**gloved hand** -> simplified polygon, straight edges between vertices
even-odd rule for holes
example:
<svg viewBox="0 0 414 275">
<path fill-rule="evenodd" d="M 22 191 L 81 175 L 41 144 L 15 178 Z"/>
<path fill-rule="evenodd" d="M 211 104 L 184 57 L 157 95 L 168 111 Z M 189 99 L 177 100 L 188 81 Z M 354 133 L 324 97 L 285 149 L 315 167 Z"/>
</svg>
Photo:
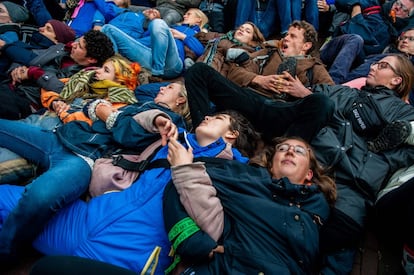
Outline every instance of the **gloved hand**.
<svg viewBox="0 0 414 275">
<path fill-rule="evenodd" d="M 242 49 L 235 48 L 231 48 L 227 50 L 226 57 L 226 61 L 229 61 L 234 62 L 238 64 L 241 64 L 248 60 L 249 60 L 250 57 L 246 51 Z"/>
</svg>

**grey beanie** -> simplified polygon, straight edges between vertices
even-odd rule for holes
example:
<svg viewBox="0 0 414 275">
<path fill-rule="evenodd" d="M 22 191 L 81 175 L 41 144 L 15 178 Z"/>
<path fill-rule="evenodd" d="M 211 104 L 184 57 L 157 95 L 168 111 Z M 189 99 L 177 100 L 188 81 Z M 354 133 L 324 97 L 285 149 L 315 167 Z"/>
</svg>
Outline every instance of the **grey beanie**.
<svg viewBox="0 0 414 275">
<path fill-rule="evenodd" d="M 20 5 L 8 1 L 4 1 L 2 2 L 6 8 L 8 12 L 12 22 L 17 23 L 21 23 L 27 21 L 29 18 L 29 11 L 24 7 Z"/>
</svg>

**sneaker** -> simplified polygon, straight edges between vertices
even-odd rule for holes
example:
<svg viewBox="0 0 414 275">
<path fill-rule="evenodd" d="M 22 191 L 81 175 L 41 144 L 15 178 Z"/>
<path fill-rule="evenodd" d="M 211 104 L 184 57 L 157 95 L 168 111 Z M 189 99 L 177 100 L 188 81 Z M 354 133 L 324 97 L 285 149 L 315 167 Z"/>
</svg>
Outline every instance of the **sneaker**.
<svg viewBox="0 0 414 275">
<path fill-rule="evenodd" d="M 381 151 L 388 150 L 395 148 L 405 142 L 407 138 L 411 133 L 411 126 L 410 122 L 406 121 L 394 121 L 386 126 L 377 137 L 373 140 L 367 142 L 369 150 L 376 153 Z"/>
</svg>

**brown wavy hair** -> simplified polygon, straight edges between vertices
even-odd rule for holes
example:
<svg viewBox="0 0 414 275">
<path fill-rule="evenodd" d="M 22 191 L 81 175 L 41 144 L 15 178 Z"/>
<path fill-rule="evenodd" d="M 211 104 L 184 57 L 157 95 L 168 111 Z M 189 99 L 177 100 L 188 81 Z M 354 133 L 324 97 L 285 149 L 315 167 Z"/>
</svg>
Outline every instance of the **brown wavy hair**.
<svg viewBox="0 0 414 275">
<path fill-rule="evenodd" d="M 313 172 L 312 182 L 318 185 L 319 189 L 324 195 L 328 203 L 332 205 L 335 203 L 337 195 L 336 186 L 334 179 L 330 175 L 330 169 L 322 166 L 317 159 L 315 154 L 310 144 L 303 139 L 299 137 L 292 136 L 290 137 L 278 137 L 273 139 L 271 143 L 264 147 L 264 148 L 256 157 L 251 159 L 250 163 L 256 165 L 262 166 L 267 168 L 270 173 L 273 163 L 273 157 L 276 151 L 275 149 L 276 145 L 283 143 L 287 140 L 292 139 L 299 141 L 304 143 L 309 150 L 309 167 Z"/>
<path fill-rule="evenodd" d="M 251 21 L 247 21 L 240 25 L 247 24 L 249 24 L 253 29 L 253 34 L 252 43 L 255 43 L 249 46 L 258 46 L 265 42 L 266 39 L 265 38 L 258 27 L 252 22 Z M 237 28 L 238 29 L 240 26 Z"/>
<path fill-rule="evenodd" d="M 408 97 L 409 92 L 410 92 L 413 87 L 414 83 L 414 67 L 412 63 L 406 55 L 400 54 L 392 53 L 387 56 L 392 56 L 396 58 L 397 60 L 395 67 L 396 74 L 402 78 L 402 80 L 400 84 L 394 89 L 397 93 L 401 99 L 406 100 Z"/>
</svg>

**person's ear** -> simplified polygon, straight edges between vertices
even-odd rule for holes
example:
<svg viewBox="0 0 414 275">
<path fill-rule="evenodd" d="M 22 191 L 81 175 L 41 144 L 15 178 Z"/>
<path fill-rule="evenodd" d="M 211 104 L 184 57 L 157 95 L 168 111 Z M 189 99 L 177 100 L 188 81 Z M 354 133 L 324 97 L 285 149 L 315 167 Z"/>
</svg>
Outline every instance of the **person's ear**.
<svg viewBox="0 0 414 275">
<path fill-rule="evenodd" d="M 239 134 L 239 132 L 235 130 L 231 131 L 230 130 L 226 132 L 224 136 L 224 139 L 229 142 L 233 144 L 236 139 L 238 138 Z"/>
<path fill-rule="evenodd" d="M 302 50 L 306 53 L 308 53 L 309 49 L 313 48 L 312 47 L 312 42 L 305 42 L 303 46 L 302 45 Z"/>
<path fill-rule="evenodd" d="M 305 178 L 307 179 L 305 180 L 311 181 L 311 180 L 313 177 L 313 171 L 310 169 L 309 169 Z"/>
<path fill-rule="evenodd" d="M 92 65 L 93 64 L 97 64 L 98 62 L 98 60 L 96 58 L 88 57 L 86 58 L 88 63 Z"/>
<path fill-rule="evenodd" d="M 176 103 L 177 107 L 178 105 L 186 103 L 186 101 L 187 101 L 185 97 L 181 96 L 176 99 Z"/>
<path fill-rule="evenodd" d="M 397 77 L 393 77 L 391 80 L 391 84 L 395 86 L 397 86 L 401 84 L 402 82 L 402 77 L 398 76 Z"/>
</svg>

